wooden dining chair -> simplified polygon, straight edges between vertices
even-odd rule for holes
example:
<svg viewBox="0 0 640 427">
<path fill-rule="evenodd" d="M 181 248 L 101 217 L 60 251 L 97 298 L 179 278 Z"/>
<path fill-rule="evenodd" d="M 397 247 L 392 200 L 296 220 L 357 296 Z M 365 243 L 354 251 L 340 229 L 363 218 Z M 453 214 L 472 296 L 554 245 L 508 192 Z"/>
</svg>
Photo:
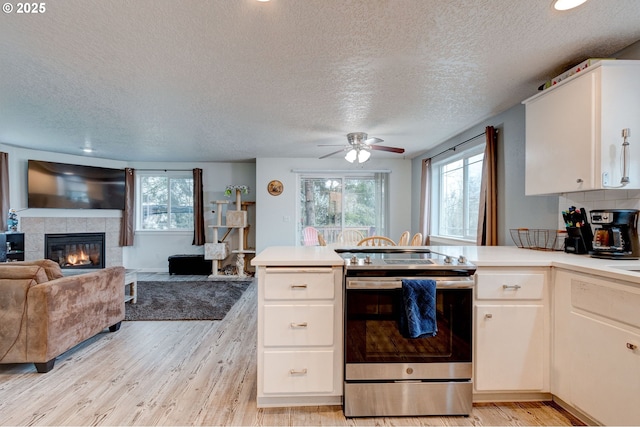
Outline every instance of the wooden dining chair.
<svg viewBox="0 0 640 427">
<path fill-rule="evenodd" d="M 413 246 L 422 246 L 423 244 L 423 238 L 422 233 L 417 233 L 412 237 L 410 245 Z"/>
<path fill-rule="evenodd" d="M 365 237 L 363 233 L 357 230 L 352 230 L 348 229 L 340 232 L 337 237 L 337 242 L 341 244 L 348 245 L 357 245 L 359 241 L 360 241 Z"/>
<path fill-rule="evenodd" d="M 358 242 L 357 246 L 396 246 L 396 243 L 391 239 L 387 237 L 381 236 L 369 236 L 371 237 L 366 237 Z"/>
<path fill-rule="evenodd" d="M 399 246 L 405 246 L 409 245 L 410 232 L 408 231 L 406 231 L 402 233 L 400 238 L 397 244 Z"/>
</svg>

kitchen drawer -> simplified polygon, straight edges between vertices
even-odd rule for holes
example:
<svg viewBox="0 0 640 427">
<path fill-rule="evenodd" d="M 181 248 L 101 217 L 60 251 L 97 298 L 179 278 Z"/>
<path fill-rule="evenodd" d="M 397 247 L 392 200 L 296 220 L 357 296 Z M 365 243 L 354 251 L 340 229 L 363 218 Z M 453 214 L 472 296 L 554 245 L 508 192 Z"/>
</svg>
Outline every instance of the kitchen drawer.
<svg viewBox="0 0 640 427">
<path fill-rule="evenodd" d="M 264 346 L 332 346 L 334 342 L 333 336 L 334 330 L 334 305 L 330 304 L 323 305 L 264 305 Z"/>
<path fill-rule="evenodd" d="M 313 268 L 266 268 L 264 287 L 264 296 L 265 300 L 301 300 L 324 299 L 333 299 L 335 295 L 334 272 L 332 268 Z"/>
<path fill-rule="evenodd" d="M 574 279 L 571 283 L 571 303 L 574 308 L 579 309 L 621 322 L 640 329 L 640 292 L 631 289 L 627 290 L 605 286 Z"/>
<path fill-rule="evenodd" d="M 478 273 L 476 276 L 476 285 L 477 299 L 482 300 L 542 300 L 544 296 L 545 273 Z"/>
<path fill-rule="evenodd" d="M 264 394 L 283 393 L 329 393 L 334 391 L 334 376 L 333 367 L 334 351 L 264 351 L 263 390 Z"/>
</svg>

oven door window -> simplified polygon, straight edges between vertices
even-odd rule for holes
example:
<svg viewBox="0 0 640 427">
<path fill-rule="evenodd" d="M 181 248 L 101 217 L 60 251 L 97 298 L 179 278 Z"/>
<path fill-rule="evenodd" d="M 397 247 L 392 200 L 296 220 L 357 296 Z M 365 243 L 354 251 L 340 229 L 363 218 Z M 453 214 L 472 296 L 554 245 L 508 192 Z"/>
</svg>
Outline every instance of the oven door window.
<svg viewBox="0 0 640 427">
<path fill-rule="evenodd" d="M 472 289 L 438 289 L 436 295 L 436 317 L 438 329 L 437 335 L 433 337 L 409 338 L 400 333 L 399 322 L 400 314 L 403 307 L 401 289 L 383 290 L 350 290 L 346 290 L 346 309 L 345 352 L 346 363 L 422 363 L 471 362 L 472 310 Z"/>
</svg>

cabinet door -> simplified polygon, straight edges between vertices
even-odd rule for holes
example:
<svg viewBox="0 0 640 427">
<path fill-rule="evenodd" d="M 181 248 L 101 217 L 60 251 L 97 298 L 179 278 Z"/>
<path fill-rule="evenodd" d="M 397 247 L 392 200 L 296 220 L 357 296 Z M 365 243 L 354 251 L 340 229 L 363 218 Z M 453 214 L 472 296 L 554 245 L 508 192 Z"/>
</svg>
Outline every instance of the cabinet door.
<svg viewBox="0 0 640 427">
<path fill-rule="evenodd" d="M 551 385 L 551 393 L 570 404 L 572 403 L 571 392 L 573 385 L 571 378 L 571 374 L 572 366 L 575 355 L 571 343 L 571 339 L 572 335 L 570 323 L 571 311 L 571 285 L 572 281 L 581 279 L 573 274 L 562 270 L 556 270 L 553 282 L 552 304 L 553 308 L 552 318 L 553 320 L 553 330 L 551 348 L 552 348 Z"/>
<path fill-rule="evenodd" d="M 475 366 L 475 387 L 477 391 L 544 391 L 544 307 L 540 305 L 476 305 L 476 350 L 474 362 Z"/>
<path fill-rule="evenodd" d="M 596 130 L 594 120 L 594 107 L 598 69 L 553 89 L 526 104 L 526 173 L 525 194 L 530 195 L 592 190 L 596 184 L 595 177 Z"/>
<path fill-rule="evenodd" d="M 577 313 L 571 313 L 572 345 L 575 355 L 572 366 L 572 404 L 605 425 L 639 425 L 640 418 L 640 335 L 638 335 Z"/>
</svg>

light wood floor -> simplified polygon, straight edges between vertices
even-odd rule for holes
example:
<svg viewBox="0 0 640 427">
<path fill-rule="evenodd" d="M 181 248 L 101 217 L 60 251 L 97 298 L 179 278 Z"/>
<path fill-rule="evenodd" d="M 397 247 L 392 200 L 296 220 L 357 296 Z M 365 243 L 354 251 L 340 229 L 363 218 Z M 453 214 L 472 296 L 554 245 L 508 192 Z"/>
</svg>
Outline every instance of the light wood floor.
<svg viewBox="0 0 640 427">
<path fill-rule="evenodd" d="M 222 321 L 124 322 L 120 331 L 114 333 L 104 332 L 72 349 L 58 358 L 55 368 L 47 374 L 37 374 L 32 364 L 0 365 L 0 424 L 5 425 L 415 425 L 576 425 L 579 421 L 552 403 L 476 404 L 470 417 L 421 417 L 345 419 L 340 406 L 266 409 L 256 409 L 256 286 L 254 282 Z"/>
</svg>

